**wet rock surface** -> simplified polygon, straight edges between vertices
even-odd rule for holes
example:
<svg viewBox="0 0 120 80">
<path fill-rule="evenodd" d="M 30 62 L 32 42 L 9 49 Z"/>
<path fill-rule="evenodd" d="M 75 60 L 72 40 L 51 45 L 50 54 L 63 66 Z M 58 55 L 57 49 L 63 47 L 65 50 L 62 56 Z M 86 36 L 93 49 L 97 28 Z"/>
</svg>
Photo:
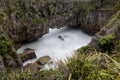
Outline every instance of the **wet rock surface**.
<svg viewBox="0 0 120 80">
<path fill-rule="evenodd" d="M 58 38 L 64 41 L 64 40 L 63 36 L 58 36 Z"/>
<path fill-rule="evenodd" d="M 34 49 L 33 49 L 28 48 L 24 49 L 23 53 L 20 53 L 19 55 L 22 61 L 23 62 L 24 62 L 28 60 L 36 58 L 36 55 Z"/>
<path fill-rule="evenodd" d="M 58 38 L 63 41 L 67 38 L 71 36 L 63 35 L 59 35 Z"/>
</svg>

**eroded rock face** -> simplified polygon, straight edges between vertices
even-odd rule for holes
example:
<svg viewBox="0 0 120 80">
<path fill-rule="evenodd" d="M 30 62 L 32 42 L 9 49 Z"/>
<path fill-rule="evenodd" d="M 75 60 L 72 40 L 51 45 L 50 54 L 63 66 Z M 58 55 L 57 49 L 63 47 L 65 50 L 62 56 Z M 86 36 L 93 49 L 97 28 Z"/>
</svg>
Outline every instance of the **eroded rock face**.
<svg viewBox="0 0 120 80">
<path fill-rule="evenodd" d="M 37 1 L 33 0 L 16 0 L 10 1 L 6 0 L 8 1 L 2 1 L 0 2 L 5 4 L 3 6 L 1 9 L 2 9 L 4 14 L 5 14 L 5 18 L 2 23 L 3 23 L 3 29 L 7 32 L 9 36 L 13 41 L 15 44 L 15 46 L 19 46 L 17 45 L 20 44 L 24 42 L 27 42 L 32 41 L 38 38 L 43 36 L 45 34 L 49 32 L 49 28 L 59 28 L 66 25 L 70 24 L 74 24 L 75 22 L 73 11 L 73 2 L 70 1 L 72 0 L 62 0 L 64 1 L 56 0 L 41 0 Z M 8 10 L 8 13 L 4 12 L 4 10 Z"/>
<path fill-rule="evenodd" d="M 19 54 L 19 55 L 23 63 L 24 62 L 28 60 L 36 58 L 36 55 L 34 49 L 27 48 L 23 51 L 24 52 Z"/>
<path fill-rule="evenodd" d="M 119 11 L 114 15 L 113 16 L 110 20 L 105 27 L 104 27 L 97 33 L 95 35 L 89 45 L 93 48 L 94 48 L 99 51 L 100 50 L 99 41 L 104 37 L 108 35 L 112 35 L 116 38 L 114 39 L 118 41 L 120 40 L 120 30 L 119 26 L 120 28 L 119 22 L 120 24 L 120 17 L 119 19 L 120 11 Z M 114 47 L 114 46 L 113 45 L 113 47 Z"/>
<path fill-rule="evenodd" d="M 104 27 L 110 18 L 112 14 L 113 16 L 114 12 L 113 10 L 93 10 L 89 11 L 88 14 L 87 12 L 85 17 L 84 18 L 82 14 L 85 14 L 84 10 L 83 12 L 82 10 L 78 16 L 78 25 L 80 25 L 80 28 L 84 30 L 84 31 L 88 33 L 93 34 L 98 33 L 96 32 L 100 31 L 100 29 Z"/>
<path fill-rule="evenodd" d="M 59 28 L 66 25 L 79 25 L 80 27 L 81 28 L 87 32 L 91 33 L 95 33 L 99 31 L 104 25 L 108 20 L 109 18 L 113 13 L 113 11 L 111 10 L 106 9 L 104 10 L 97 10 L 102 7 L 103 3 L 103 1 L 102 0 L 98 1 L 98 0 L 94 2 L 94 0 L 88 1 L 83 2 L 74 0 L 61 0 L 63 1 L 57 0 L 50 0 L 45 1 L 41 0 L 37 1 L 33 0 L 24 0 L 4 1 L 2 0 L 1 3 L 5 3 L 0 5 L 2 5 L 1 8 L 5 16 L 2 22 L 3 28 L 8 34 L 9 36 L 13 41 L 16 48 L 20 46 L 21 43 L 26 42 L 32 41 L 40 37 L 49 32 L 49 28 Z M 89 6 L 88 8 L 84 8 L 84 6 Z M 91 9 L 89 9 L 89 7 L 94 7 Z M 7 10 L 7 13 L 3 11 Z M 81 3 L 82 4 L 77 4 L 77 3 Z M 94 31 L 91 30 L 95 29 L 94 30 Z M 85 5 L 88 4 L 90 5 Z M 94 3 L 96 4 L 93 4 Z M 97 8 L 98 7 L 100 8 Z"/>
</svg>

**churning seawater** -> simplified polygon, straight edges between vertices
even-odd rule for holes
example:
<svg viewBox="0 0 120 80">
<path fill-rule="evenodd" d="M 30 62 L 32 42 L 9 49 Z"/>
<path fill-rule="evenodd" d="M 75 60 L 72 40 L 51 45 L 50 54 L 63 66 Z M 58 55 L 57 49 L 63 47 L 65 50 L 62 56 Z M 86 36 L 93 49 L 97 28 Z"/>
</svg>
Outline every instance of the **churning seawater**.
<svg viewBox="0 0 120 80">
<path fill-rule="evenodd" d="M 26 48 L 29 48 L 34 49 L 37 57 L 37 59 L 30 60 L 24 63 L 25 66 L 28 62 L 29 63 L 36 61 L 39 58 L 43 56 L 49 55 L 52 59 L 54 62 L 55 63 L 59 60 L 65 61 L 64 60 L 68 58 L 66 57 L 71 57 L 74 53 L 74 51 L 81 47 L 86 45 L 91 41 L 92 37 L 88 35 L 79 29 L 70 27 L 63 27 L 59 29 L 54 28 L 56 29 L 50 29 L 49 33 L 44 35 L 44 36 L 33 42 L 25 44 L 24 44 L 16 51 L 19 53 L 24 52 L 22 51 Z"/>
</svg>

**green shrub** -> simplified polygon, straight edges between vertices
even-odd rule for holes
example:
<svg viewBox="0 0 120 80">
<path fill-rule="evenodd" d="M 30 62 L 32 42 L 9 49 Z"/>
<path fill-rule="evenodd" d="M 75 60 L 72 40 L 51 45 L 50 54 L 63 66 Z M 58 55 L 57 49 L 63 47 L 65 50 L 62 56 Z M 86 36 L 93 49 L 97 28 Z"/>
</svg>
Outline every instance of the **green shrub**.
<svg viewBox="0 0 120 80">
<path fill-rule="evenodd" d="M 11 43 L 10 42 L 2 41 L 0 43 L 0 55 L 2 55 L 9 52 L 10 51 L 10 47 Z"/>
<path fill-rule="evenodd" d="M 110 34 L 111 35 L 108 35 L 99 40 L 99 42 L 98 43 L 101 50 L 102 51 L 104 52 L 107 51 L 109 52 L 113 50 L 111 49 L 114 49 L 115 43 L 115 36 Z"/>
<path fill-rule="evenodd" d="M 92 48 L 88 45 L 87 46 L 83 46 L 76 51 L 79 53 L 85 53 L 83 54 L 88 53 L 94 52 L 94 49 Z"/>
<path fill-rule="evenodd" d="M 10 40 L 9 40 L 7 35 L 4 33 L 2 29 L 0 29 L 0 55 L 4 55 L 4 54 L 12 52 L 12 44 Z"/>
<path fill-rule="evenodd" d="M 79 53 L 83 53 L 87 51 L 88 51 L 89 47 L 90 46 L 84 46 L 77 50 Z"/>
<path fill-rule="evenodd" d="M 1 77 L 0 78 L 0 80 L 33 80 L 35 79 L 31 79 L 32 74 L 28 72 L 19 71 L 19 69 L 17 73 L 16 71 L 16 73 L 12 71 L 12 72 L 9 73 L 4 75 L 0 70 L 0 76 L 3 76 Z M 7 77 L 6 78 L 6 76 L 7 76 Z"/>
<path fill-rule="evenodd" d="M 117 76 L 119 76 L 119 62 L 116 61 L 111 57 L 107 54 L 105 53 L 94 54 L 90 53 L 92 54 L 80 54 L 75 56 L 77 57 L 75 57 L 70 60 L 69 60 L 68 64 L 67 64 L 70 70 L 70 73 L 69 74 L 71 75 L 70 80 L 115 80 L 113 79 Z M 117 73 L 112 69 L 116 69 L 118 71 Z M 116 73 L 116 75 L 113 74 Z"/>
</svg>

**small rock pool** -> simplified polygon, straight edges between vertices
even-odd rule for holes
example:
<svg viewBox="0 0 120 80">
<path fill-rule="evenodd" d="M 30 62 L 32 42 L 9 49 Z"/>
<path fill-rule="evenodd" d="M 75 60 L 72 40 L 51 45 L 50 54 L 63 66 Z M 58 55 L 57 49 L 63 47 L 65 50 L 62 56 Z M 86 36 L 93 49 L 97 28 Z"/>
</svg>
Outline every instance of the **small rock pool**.
<svg viewBox="0 0 120 80">
<path fill-rule="evenodd" d="M 91 41 L 92 37 L 88 35 L 79 29 L 70 27 L 65 26 L 67 27 L 63 27 L 59 29 L 50 29 L 48 34 L 45 34 L 44 36 L 33 42 L 27 43 L 22 45 L 17 51 L 17 53 L 22 53 L 25 48 L 29 48 L 34 49 L 37 57 L 37 59 L 30 60 L 24 63 L 25 66 L 27 63 L 31 63 L 36 61 L 39 58 L 43 56 L 46 56 L 47 55 L 51 57 L 54 64 L 56 64 L 56 62 L 60 60 L 64 61 L 68 58 L 66 57 L 72 57 L 72 56 L 74 53 L 74 51 L 81 47 L 86 45 Z"/>
</svg>

